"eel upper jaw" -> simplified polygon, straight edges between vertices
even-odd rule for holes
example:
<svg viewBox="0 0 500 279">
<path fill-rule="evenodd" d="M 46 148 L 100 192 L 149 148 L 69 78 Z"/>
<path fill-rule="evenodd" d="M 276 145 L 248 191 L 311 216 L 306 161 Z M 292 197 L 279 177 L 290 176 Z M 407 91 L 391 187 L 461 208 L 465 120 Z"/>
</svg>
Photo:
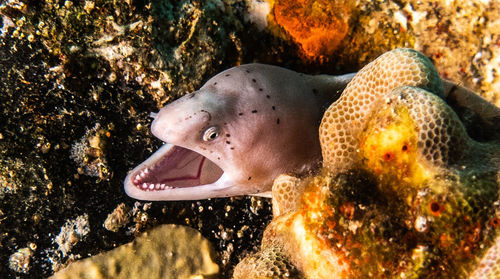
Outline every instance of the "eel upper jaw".
<svg viewBox="0 0 500 279">
<path fill-rule="evenodd" d="M 124 182 L 125 192 L 131 197 L 141 200 L 196 200 L 217 197 L 224 197 L 243 194 L 229 177 L 220 167 L 205 157 L 191 150 L 171 144 L 166 143 L 145 161 L 131 171 L 126 177 Z"/>
</svg>

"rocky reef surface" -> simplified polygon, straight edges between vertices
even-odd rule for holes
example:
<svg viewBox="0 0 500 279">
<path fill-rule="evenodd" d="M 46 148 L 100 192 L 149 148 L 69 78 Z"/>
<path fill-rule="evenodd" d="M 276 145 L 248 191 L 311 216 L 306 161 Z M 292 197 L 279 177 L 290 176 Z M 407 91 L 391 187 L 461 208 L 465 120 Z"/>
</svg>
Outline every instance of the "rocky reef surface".
<svg viewBox="0 0 500 279">
<path fill-rule="evenodd" d="M 160 225 L 138 237 L 132 242 L 105 253 L 73 263 L 66 268 L 56 273 L 52 278 L 56 279 L 87 278 L 178 278 L 216 278 L 220 267 L 214 262 L 215 258 L 214 249 L 210 242 L 197 231 L 186 226 L 170 225 Z M 143 268 L 144 264 L 149 268 Z"/>
<path fill-rule="evenodd" d="M 244 197 L 192 202 L 138 202 L 124 195 L 122 181 L 128 171 L 162 144 L 151 136 L 148 115 L 173 99 L 193 90 L 215 73 L 238 64 L 254 62 L 274 64 L 309 73 L 342 73 L 355 71 L 381 53 L 396 47 L 414 47 L 432 59 L 441 75 L 469 87 L 499 105 L 500 79 L 498 71 L 500 64 L 500 8 L 497 1 L 468 1 L 420 3 L 416 1 L 362 2 L 352 4 L 335 2 L 335 9 L 342 12 L 329 17 L 324 14 L 332 10 L 328 1 L 276 1 L 272 3 L 256 0 L 110 1 L 7 0 L 0 4 L 1 25 L 0 36 L 0 110 L 0 273 L 7 278 L 46 278 L 73 261 L 106 251 L 131 241 L 137 235 L 160 224 L 183 224 L 197 229 L 214 244 L 222 278 L 230 277 L 234 266 L 242 257 L 258 247 L 265 227 L 271 220 L 271 204 L 262 198 Z M 337 36 L 321 35 L 322 26 L 341 28 Z"/>
</svg>

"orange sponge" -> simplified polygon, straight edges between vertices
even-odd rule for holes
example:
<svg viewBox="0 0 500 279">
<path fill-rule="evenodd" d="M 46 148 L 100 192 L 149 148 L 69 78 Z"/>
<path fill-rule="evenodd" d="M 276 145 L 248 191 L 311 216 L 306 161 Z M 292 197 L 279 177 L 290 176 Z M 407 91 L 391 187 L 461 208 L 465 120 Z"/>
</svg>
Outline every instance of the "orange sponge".
<svg viewBox="0 0 500 279">
<path fill-rule="evenodd" d="M 314 1 L 310 0 L 276 0 L 273 9 L 276 23 L 279 25 L 292 37 L 294 41 L 300 45 L 306 56 L 310 57 L 319 58 L 333 54 L 348 31 L 348 20 L 350 12 L 349 6 L 341 1 L 318 0 Z"/>
</svg>

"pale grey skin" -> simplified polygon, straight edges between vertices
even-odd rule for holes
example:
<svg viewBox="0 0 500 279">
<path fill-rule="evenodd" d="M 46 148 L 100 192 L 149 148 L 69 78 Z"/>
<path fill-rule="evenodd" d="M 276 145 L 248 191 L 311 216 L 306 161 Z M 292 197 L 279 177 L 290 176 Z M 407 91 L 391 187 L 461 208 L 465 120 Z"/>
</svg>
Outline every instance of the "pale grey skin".
<svg viewBox="0 0 500 279">
<path fill-rule="evenodd" d="M 249 64 L 232 68 L 221 73 L 210 79 L 200 90 L 186 95 L 161 109 L 152 124 L 152 133 L 161 140 L 168 143 L 147 160 L 132 171 L 125 180 L 125 191 L 129 196 L 143 200 L 192 200 L 250 194 L 257 194 L 269 191 L 275 177 L 283 173 L 303 173 L 314 167 L 320 162 L 321 152 L 318 135 L 318 128 L 324 111 L 332 102 L 336 100 L 352 75 L 334 77 L 330 76 L 310 76 L 275 66 L 258 64 Z M 158 171 L 148 171 L 143 178 L 138 177 L 142 168 L 159 169 L 150 166 L 159 165 L 158 160 L 166 154 L 173 154 L 174 145 L 191 150 L 205 157 L 212 162 L 204 161 L 184 152 L 190 159 L 175 166 L 186 165 L 190 175 L 180 170 L 174 177 L 198 177 L 188 182 L 175 179 L 175 183 L 189 187 L 175 187 L 170 190 L 169 185 Z M 218 136 L 210 141 L 209 135 L 215 131 Z M 224 171 L 219 179 L 221 173 L 214 164 Z M 198 170 L 201 175 L 194 175 Z"/>
<path fill-rule="evenodd" d="M 193 200 L 241 195 L 256 194 L 270 197 L 273 180 L 281 174 L 302 174 L 318 167 L 321 160 L 321 152 L 318 134 L 319 125 L 325 109 L 337 99 L 354 74 L 339 76 L 310 76 L 275 66 L 259 64 L 249 64 L 232 68 L 213 77 L 199 90 L 182 97 L 161 109 L 152 124 L 152 134 L 167 143 L 149 158 L 129 173 L 125 181 L 125 191 L 131 197 L 142 200 Z M 481 127 L 478 131 L 496 129 L 487 136 L 480 134 L 477 139 L 500 135 L 500 109 L 465 88 L 443 80 L 447 100 L 468 127 Z M 215 139 L 209 138 L 216 134 Z"/>
</svg>

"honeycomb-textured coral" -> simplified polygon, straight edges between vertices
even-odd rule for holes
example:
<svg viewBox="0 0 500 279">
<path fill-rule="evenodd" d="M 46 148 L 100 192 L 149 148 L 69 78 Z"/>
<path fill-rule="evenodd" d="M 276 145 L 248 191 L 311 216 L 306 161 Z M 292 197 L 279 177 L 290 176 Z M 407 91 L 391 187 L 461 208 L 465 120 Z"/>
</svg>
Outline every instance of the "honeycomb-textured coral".
<svg viewBox="0 0 500 279">
<path fill-rule="evenodd" d="M 486 253 L 477 265 L 477 267 L 472 273 L 468 279 L 485 279 L 500 278 L 500 237 L 497 237 L 494 244 L 488 249 Z"/>
<path fill-rule="evenodd" d="M 303 188 L 304 184 L 299 182 L 301 181 L 297 178 L 292 176 L 286 175 L 281 175 L 275 179 L 273 184 L 272 191 L 272 201 L 273 215 L 274 217 L 294 211 L 298 209 Z"/>
<path fill-rule="evenodd" d="M 359 145 L 359 133 L 364 129 L 368 117 L 377 106 L 394 88 L 405 85 L 420 87 L 442 97 L 444 93 L 440 78 L 430 60 L 418 52 L 410 49 L 396 49 L 382 55 L 362 69 L 347 86 L 339 100 L 332 104 L 325 113 L 320 126 L 320 140 L 322 148 L 323 162 L 324 166 L 333 171 L 340 171 L 348 169 L 356 161 L 356 155 Z"/>
<path fill-rule="evenodd" d="M 456 114 L 441 98 L 421 88 L 408 86 L 403 86 L 395 89 L 385 103 L 392 108 L 396 108 L 402 105 L 407 109 L 417 128 L 417 148 L 421 155 L 429 162 L 439 165 L 446 165 L 462 158 L 465 151 L 469 150 L 470 139 L 467 134 L 464 127 Z"/>
<path fill-rule="evenodd" d="M 234 268 L 233 279 L 244 279 L 251 278 L 260 279 L 267 278 L 265 279 L 277 278 L 304 278 L 292 264 L 290 263 L 280 247 L 276 246 L 270 246 L 252 255 L 245 258 Z"/>
</svg>

